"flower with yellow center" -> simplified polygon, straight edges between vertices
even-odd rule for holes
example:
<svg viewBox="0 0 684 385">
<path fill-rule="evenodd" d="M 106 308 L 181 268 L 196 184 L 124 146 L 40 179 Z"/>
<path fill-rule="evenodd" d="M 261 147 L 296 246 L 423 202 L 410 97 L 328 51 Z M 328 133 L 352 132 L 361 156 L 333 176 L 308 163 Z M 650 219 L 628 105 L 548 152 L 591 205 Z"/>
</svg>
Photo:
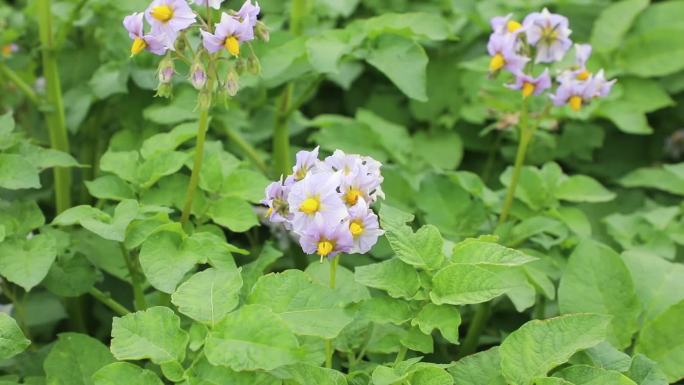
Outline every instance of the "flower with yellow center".
<svg viewBox="0 0 684 385">
<path fill-rule="evenodd" d="M 221 20 L 216 26 L 214 34 L 205 30 L 201 30 L 204 47 L 211 53 L 215 53 L 225 49 L 232 55 L 237 57 L 240 53 L 240 44 L 243 42 L 254 40 L 254 33 L 253 29 L 250 25 L 248 20 L 240 21 L 227 13 L 223 13 Z"/>
<path fill-rule="evenodd" d="M 238 38 L 234 36 L 229 36 L 226 40 L 224 44 L 225 48 L 227 49 L 230 54 L 236 57 L 239 56 L 240 52 L 240 46 Z"/>
<path fill-rule="evenodd" d="M 521 29 L 522 28 L 522 24 L 517 21 L 513 20 L 507 21 L 506 28 L 509 33 L 513 33 Z"/>
</svg>

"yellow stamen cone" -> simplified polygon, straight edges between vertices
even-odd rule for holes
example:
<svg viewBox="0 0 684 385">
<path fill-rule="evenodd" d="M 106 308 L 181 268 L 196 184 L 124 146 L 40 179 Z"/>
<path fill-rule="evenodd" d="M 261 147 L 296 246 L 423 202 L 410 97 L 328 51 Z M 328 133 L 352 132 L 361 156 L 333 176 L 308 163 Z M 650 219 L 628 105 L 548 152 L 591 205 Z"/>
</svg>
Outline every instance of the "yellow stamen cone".
<svg viewBox="0 0 684 385">
<path fill-rule="evenodd" d="M 150 15 L 157 20 L 161 22 L 167 22 L 173 18 L 174 10 L 168 5 L 159 5 L 161 6 L 156 6 L 151 9 Z"/>
<path fill-rule="evenodd" d="M 588 79 L 591 74 L 589 71 L 585 70 L 577 74 L 576 78 L 579 80 L 584 81 Z"/>
<path fill-rule="evenodd" d="M 327 240 L 323 240 L 318 243 L 317 250 L 317 254 L 322 258 L 326 257 L 333 251 L 334 247 L 334 246 L 332 242 Z"/>
<path fill-rule="evenodd" d="M 357 203 L 359 198 L 362 194 L 361 190 L 355 189 L 350 189 L 345 195 L 344 197 L 345 201 L 349 206 L 353 206 Z"/>
<path fill-rule="evenodd" d="M 363 234 L 364 230 L 363 224 L 357 221 L 352 221 L 350 224 L 349 228 L 351 233 L 353 237 L 357 237 Z"/>
<path fill-rule="evenodd" d="M 138 54 L 144 50 L 147 46 L 146 42 L 141 38 L 137 37 L 139 38 L 134 39 L 133 43 L 131 47 L 131 56 L 134 56 Z"/>
<path fill-rule="evenodd" d="M 582 98 L 579 96 L 575 95 L 571 97 L 570 98 L 568 103 L 572 110 L 574 111 L 578 111 L 581 109 L 582 103 Z"/>
<path fill-rule="evenodd" d="M 226 39 L 225 43 L 225 47 L 231 55 L 235 56 L 235 57 L 239 56 L 240 52 L 240 47 L 239 42 L 237 38 L 233 36 L 231 36 Z"/>
<path fill-rule="evenodd" d="M 503 57 L 500 53 L 498 53 L 492 57 L 490 62 L 489 67 L 490 72 L 495 72 L 499 70 L 504 67 L 505 63 L 505 61 Z"/>
<path fill-rule="evenodd" d="M 507 22 L 507 28 L 508 32 L 513 33 L 522 28 L 522 24 L 517 21 L 512 20 Z"/>
<path fill-rule="evenodd" d="M 522 87 L 522 92 L 523 98 L 526 98 L 533 94 L 535 90 L 535 85 L 531 83 L 527 82 L 525 82 Z"/>
<path fill-rule="evenodd" d="M 320 208 L 320 203 L 318 199 L 316 198 L 306 198 L 301 204 L 299 208 L 301 212 L 303 212 L 310 215 L 316 213 Z"/>
</svg>

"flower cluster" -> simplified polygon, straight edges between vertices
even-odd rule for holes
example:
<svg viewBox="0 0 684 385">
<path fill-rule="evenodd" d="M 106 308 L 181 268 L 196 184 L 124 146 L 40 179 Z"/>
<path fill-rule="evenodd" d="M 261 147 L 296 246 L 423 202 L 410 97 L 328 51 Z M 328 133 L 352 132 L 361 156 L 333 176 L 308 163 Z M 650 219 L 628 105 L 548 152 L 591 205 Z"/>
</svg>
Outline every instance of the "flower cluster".
<svg viewBox="0 0 684 385">
<path fill-rule="evenodd" d="M 293 174 L 272 183 L 265 189 L 266 198 L 261 202 L 268 207 L 268 217 L 271 222 L 281 223 L 298 237 L 303 251 L 308 254 L 318 254 L 322 260 L 326 257 L 330 258 L 342 253 L 364 253 L 369 251 L 384 232 L 380 228 L 377 216 L 369 206 L 378 199 L 384 197 L 381 187 L 383 179 L 380 171 L 381 163 L 369 157 L 345 154 L 342 150 L 337 150 L 323 161 L 319 160 L 318 147 L 311 151 L 301 151 L 296 156 L 296 164 L 293 168 Z"/>
<path fill-rule="evenodd" d="M 515 81 L 506 87 L 516 90 L 520 90 L 524 98 L 534 95 L 539 95 L 551 88 L 554 83 L 547 67 L 535 77 L 531 72 L 534 64 L 549 64 L 562 61 L 573 44 L 570 38 L 571 32 L 567 17 L 550 13 L 546 8 L 541 12 L 534 12 L 526 16 L 521 23 L 512 19 L 512 15 L 492 18 L 491 22 L 493 32 L 490 36 L 487 48 L 490 58 L 489 71 L 494 74 L 505 69 L 515 76 Z M 593 74 L 586 67 L 592 48 L 587 44 L 575 44 L 575 64 L 555 75 L 555 81 L 559 84 L 554 95 L 549 95 L 555 106 L 568 105 L 577 112 L 582 106 L 595 98 L 604 97 L 608 95 L 616 80 L 606 80 L 603 69 Z"/>
<path fill-rule="evenodd" d="M 160 62 L 158 74 L 159 81 L 158 96 L 170 96 L 172 79 L 175 72 L 174 59 L 185 60 L 190 66 L 189 80 L 197 90 L 202 91 L 206 89 L 209 79 L 221 80 L 218 74 L 212 73 L 217 68 L 218 53 L 224 50 L 232 57 L 236 58 L 237 63 L 231 66 L 223 81 L 224 91 L 230 96 L 237 94 L 239 70 L 246 67 L 256 73 L 259 69 L 258 61 L 253 53 L 245 65 L 240 56 L 241 44 L 251 42 L 256 36 L 268 41 L 268 29 L 258 18 L 260 11 L 258 3 L 252 4 L 252 0 L 246 0 L 238 11 L 222 12 L 220 20 L 214 27 L 211 21 L 212 9 L 219 10 L 224 0 L 190 0 L 201 9 L 206 18 L 195 12 L 186 0 L 153 0 L 144 12 L 134 13 L 124 18 L 123 24 L 132 40 L 131 56 L 147 51 L 153 54 L 166 57 Z M 192 26 L 199 26 L 203 44 L 194 50 L 186 36 Z M 144 19 L 150 26 L 149 32 L 145 32 Z"/>
</svg>

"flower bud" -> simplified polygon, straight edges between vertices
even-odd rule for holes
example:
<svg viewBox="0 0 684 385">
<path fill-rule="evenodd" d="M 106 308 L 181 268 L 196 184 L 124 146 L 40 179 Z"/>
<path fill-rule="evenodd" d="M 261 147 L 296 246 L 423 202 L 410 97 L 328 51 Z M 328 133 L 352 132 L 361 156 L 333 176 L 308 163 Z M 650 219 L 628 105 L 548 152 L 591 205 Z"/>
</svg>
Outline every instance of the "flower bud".
<svg viewBox="0 0 684 385">
<path fill-rule="evenodd" d="M 270 33 L 268 27 L 261 21 L 257 21 L 257 23 L 255 27 L 255 32 L 258 38 L 264 41 L 265 42 L 269 42 L 270 38 Z"/>
<path fill-rule="evenodd" d="M 158 75 L 160 84 L 166 84 L 171 83 L 175 70 L 173 60 L 166 56 L 159 64 Z"/>
<path fill-rule="evenodd" d="M 157 92 L 155 95 L 155 97 L 169 98 L 172 97 L 173 90 L 173 86 L 171 82 L 167 83 L 161 83 L 158 85 Z"/>
<path fill-rule="evenodd" d="M 197 61 L 192 65 L 190 72 L 190 79 L 192 84 L 194 88 L 198 90 L 202 90 L 206 86 L 207 80 L 207 75 L 204 67 L 201 62 Z"/>
<path fill-rule="evenodd" d="M 235 62 L 235 70 L 238 75 L 243 75 L 247 69 L 247 65 L 248 65 L 247 61 L 243 58 L 238 58 Z"/>
<path fill-rule="evenodd" d="M 225 91 L 229 96 L 233 97 L 238 94 L 239 88 L 239 76 L 235 70 L 231 69 L 228 73 L 225 84 Z"/>
<path fill-rule="evenodd" d="M 247 65 L 247 69 L 250 73 L 254 75 L 258 75 L 261 71 L 261 67 L 259 59 L 253 54 L 248 58 Z"/>
</svg>

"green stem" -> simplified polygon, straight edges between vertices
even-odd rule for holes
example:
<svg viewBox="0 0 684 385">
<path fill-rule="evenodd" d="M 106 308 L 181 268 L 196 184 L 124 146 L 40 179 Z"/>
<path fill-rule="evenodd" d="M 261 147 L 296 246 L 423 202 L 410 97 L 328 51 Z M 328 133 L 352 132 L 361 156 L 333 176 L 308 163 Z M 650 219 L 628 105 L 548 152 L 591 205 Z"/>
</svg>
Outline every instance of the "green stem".
<svg viewBox="0 0 684 385">
<path fill-rule="evenodd" d="M 82 301 L 82 297 L 76 297 L 72 298 L 64 298 L 64 304 L 65 308 L 69 317 L 68 321 L 72 330 L 82 333 L 87 333 L 87 325 L 83 311 L 84 307 Z"/>
<path fill-rule="evenodd" d="M 131 279 L 131 283 L 133 288 L 134 300 L 134 306 L 136 310 L 143 310 L 147 308 L 147 306 L 144 294 L 142 278 L 137 268 L 136 263 L 128 251 L 122 243 L 120 245 L 124 260 L 126 264 Z"/>
<path fill-rule="evenodd" d="M 245 156 L 250 159 L 251 162 L 265 174 L 268 174 L 268 168 L 266 164 L 261 158 L 258 153 L 256 149 L 248 142 L 237 132 L 229 127 L 225 126 L 225 131 L 228 138 L 230 140 L 237 146 L 241 149 Z"/>
<path fill-rule="evenodd" d="M 37 7 L 43 66 L 43 73 L 46 80 L 46 97 L 51 109 L 45 112 L 51 145 L 53 149 L 69 153 L 69 143 L 65 120 L 64 104 L 62 99 L 61 86 L 57 62 L 57 57 L 52 32 L 52 23 L 51 0 L 37 0 Z M 56 211 L 60 213 L 71 207 L 71 173 L 68 168 L 56 167 L 54 171 L 55 187 Z"/>
<path fill-rule="evenodd" d="M 295 35 L 301 35 L 303 31 L 303 22 L 304 18 L 308 12 L 309 5 L 307 0 L 293 0 L 291 7 L 289 27 L 290 31 Z"/>
<path fill-rule="evenodd" d="M 113 299 L 112 299 L 110 295 L 103 292 L 94 287 L 92 287 L 89 292 L 89 294 L 119 315 L 124 316 L 132 312 L 121 304 Z"/>
<path fill-rule="evenodd" d="M 15 84 L 16 87 L 25 94 L 26 97 L 35 105 L 40 105 L 40 101 L 38 96 L 32 88 L 14 71 L 10 68 L 4 63 L 0 61 L 0 72 L 8 79 Z"/>
<path fill-rule="evenodd" d="M 289 174 L 291 167 L 289 150 L 290 152 L 289 131 L 288 123 L 289 117 L 288 112 L 290 109 L 290 103 L 294 86 L 290 82 L 285 88 L 279 99 L 275 124 L 273 140 L 274 175 L 276 178 L 280 176 Z"/>
<path fill-rule="evenodd" d="M 181 218 L 181 223 L 184 224 L 188 222 L 191 213 L 194 194 L 199 183 L 199 179 L 203 158 L 204 146 L 209 123 L 209 115 L 210 103 L 200 109 L 198 129 L 195 153 L 193 167 L 189 184 L 187 190 Z"/>
<path fill-rule="evenodd" d="M 491 302 L 486 302 L 484 303 L 478 304 L 474 315 L 471 321 L 465 338 L 462 344 L 457 357 L 459 359 L 475 352 L 479 344 L 479 338 L 486 325 L 490 315 L 491 307 Z"/>
<path fill-rule="evenodd" d="M 11 300 L 14 306 L 15 315 L 19 326 L 26 338 L 31 339 L 31 335 L 30 330 L 27 324 L 27 320 L 23 305 L 24 303 L 24 298 L 19 299 L 14 289 L 14 287 L 10 286 L 9 282 L 3 279 L 0 279 L 0 286 L 2 289 L 2 293 L 10 300 Z"/>
<path fill-rule="evenodd" d="M 334 290 L 336 286 L 336 274 L 339 263 L 340 256 L 338 254 L 331 262 L 330 260 L 329 287 Z M 334 349 L 333 351 L 332 340 L 325 340 L 326 362 L 326 368 L 332 368 Z"/>
<path fill-rule="evenodd" d="M 408 350 L 407 347 L 402 345 L 396 356 L 395 360 L 394 365 L 395 366 L 401 362 L 404 361 L 405 358 Z"/>
<path fill-rule="evenodd" d="M 530 127 L 529 122 L 528 104 L 527 99 L 523 99 L 520 121 L 520 138 L 517 152 L 512 176 L 506 195 L 503 207 L 499 218 L 498 225 L 503 224 L 508 218 L 519 180 L 522 169 L 524 165 L 527 150 L 535 131 L 535 127 Z"/>
</svg>

